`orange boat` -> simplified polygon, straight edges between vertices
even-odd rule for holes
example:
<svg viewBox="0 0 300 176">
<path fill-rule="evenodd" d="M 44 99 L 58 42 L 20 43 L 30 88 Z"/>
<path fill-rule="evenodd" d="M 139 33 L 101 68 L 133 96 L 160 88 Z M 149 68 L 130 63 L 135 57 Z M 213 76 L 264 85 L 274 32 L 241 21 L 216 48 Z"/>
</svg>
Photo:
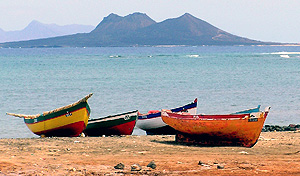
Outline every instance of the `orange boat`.
<svg viewBox="0 0 300 176">
<path fill-rule="evenodd" d="M 176 135 L 176 142 L 181 142 L 204 145 L 215 146 L 238 146 L 251 147 L 255 145 L 259 137 L 266 118 L 269 112 L 270 107 L 266 107 L 264 111 L 242 114 L 211 115 L 194 115 L 182 114 L 174 113 L 166 111 L 162 111 L 162 118 L 164 122 L 179 132 Z"/>
</svg>

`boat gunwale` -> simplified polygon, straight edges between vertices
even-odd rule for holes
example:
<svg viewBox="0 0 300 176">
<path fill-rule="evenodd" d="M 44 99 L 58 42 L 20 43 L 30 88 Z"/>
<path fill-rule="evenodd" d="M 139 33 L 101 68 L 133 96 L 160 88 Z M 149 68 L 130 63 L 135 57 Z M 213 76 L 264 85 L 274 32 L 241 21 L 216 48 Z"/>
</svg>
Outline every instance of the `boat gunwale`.
<svg viewBox="0 0 300 176">
<path fill-rule="evenodd" d="M 170 118 L 182 120 L 211 120 L 209 121 L 218 120 L 239 120 L 249 118 L 251 118 L 251 114 L 233 114 L 215 115 L 195 115 L 183 114 L 179 114 L 171 112 L 165 112 L 168 114 L 168 118 Z M 208 117 L 203 117 L 206 116 Z"/>
<path fill-rule="evenodd" d="M 24 118 L 24 120 L 27 119 L 34 119 L 44 116 L 45 118 L 45 116 L 60 112 L 74 107 L 82 103 L 87 103 L 87 100 L 94 94 L 92 93 L 89 94 L 83 98 L 74 103 L 58 108 L 57 108 L 53 110 L 43 112 L 43 114 L 30 115 L 20 114 L 10 113 L 6 113 L 7 115 L 16 116 L 14 117 Z M 89 109 L 88 112 L 90 111 Z"/>
<path fill-rule="evenodd" d="M 163 118 L 163 117 L 181 120 L 211 120 L 209 121 L 216 120 L 237 120 L 250 119 L 252 118 L 252 114 L 257 114 L 257 113 L 261 114 L 265 114 L 263 116 L 255 117 L 256 118 L 266 118 L 266 117 L 269 112 L 271 108 L 269 105 L 268 107 L 266 107 L 264 111 L 255 112 L 242 114 L 207 114 L 209 115 L 203 114 L 192 115 L 188 114 L 180 114 L 172 112 L 171 112 L 168 110 L 162 110 L 163 113 L 167 113 L 167 117 L 166 115 L 162 115 L 162 120 Z M 223 118 L 221 117 L 225 117 L 228 116 L 228 118 Z M 206 118 L 204 117 L 205 115 L 206 117 Z M 259 106 L 260 108 L 260 105 Z M 211 118 L 208 118 L 209 117 Z"/>
<path fill-rule="evenodd" d="M 191 108 L 187 108 L 188 110 L 190 109 L 197 108 L 197 103 L 198 101 L 196 97 L 194 100 L 194 101 L 185 105 L 170 109 L 170 111 L 175 112 L 179 112 L 185 109 L 184 107 L 188 107 L 192 106 Z M 161 117 L 161 113 L 162 111 L 155 113 L 147 113 L 138 115 L 138 120 L 144 120 L 151 119 L 159 117 Z M 146 118 L 143 118 L 144 117 Z"/>
<path fill-rule="evenodd" d="M 25 125 L 26 124 L 35 124 L 39 123 L 44 122 L 58 118 L 64 115 L 66 115 L 66 113 L 62 112 L 68 110 L 68 109 L 63 109 L 65 110 L 58 111 L 51 114 L 46 115 L 46 116 L 42 115 L 36 118 L 32 119 L 28 119 L 24 118 Z M 66 112 L 71 113 L 79 111 L 83 109 L 86 109 L 88 113 L 89 114 L 90 114 L 90 110 L 89 109 L 88 104 L 85 104 L 85 106 L 68 111 Z M 35 119 L 39 119 L 37 118 L 43 118 L 43 120 L 39 120 L 35 122 L 34 121 Z M 82 104 L 78 104 L 78 105 L 71 107 L 69 109 L 73 108 L 77 107 L 78 106 Z M 50 116 L 50 117 L 47 118 L 47 116 Z M 84 101 L 83 103 L 85 103 Z"/>
</svg>

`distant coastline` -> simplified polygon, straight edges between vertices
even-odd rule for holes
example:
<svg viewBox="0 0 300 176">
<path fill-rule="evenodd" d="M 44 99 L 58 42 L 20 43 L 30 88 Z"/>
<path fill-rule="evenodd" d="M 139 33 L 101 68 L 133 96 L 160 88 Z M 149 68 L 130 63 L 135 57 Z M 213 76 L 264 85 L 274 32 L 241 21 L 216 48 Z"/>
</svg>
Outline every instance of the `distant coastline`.
<svg viewBox="0 0 300 176">
<path fill-rule="evenodd" d="M 124 46 L 127 47 L 158 47 L 163 48 L 180 47 L 199 47 L 214 46 L 218 46 L 222 47 L 223 46 L 228 46 L 226 45 L 199 45 L 195 46 L 187 45 L 156 45 L 150 46 L 152 45 L 147 45 L 141 46 L 143 45 L 140 45 L 136 46 Z M 88 48 L 84 46 L 79 47 L 75 46 L 42 46 L 24 47 L 11 47 L 1 46 L 1 44 L 0 43 L 0 48 Z M 291 47 L 295 46 L 296 47 L 300 46 L 300 44 L 280 44 L 276 45 L 231 45 L 234 46 L 240 47 L 249 46 L 266 47 L 278 47 L 282 46 L 283 47 Z M 120 47 L 118 46 L 98 46 L 101 47 Z"/>
<path fill-rule="evenodd" d="M 32 21 L 32 22 L 28 24 L 25 28 L 21 30 L 11 31 L 5 31 L 0 28 L 0 43 L 22 41 L 39 39 L 46 38 L 55 37 L 59 36 L 70 35 L 78 33 L 88 33 L 92 31 L 95 27 L 96 26 L 88 25 L 76 25 L 78 24 L 66 25 L 62 26 L 54 24 L 45 24 L 35 20 Z"/>
</svg>

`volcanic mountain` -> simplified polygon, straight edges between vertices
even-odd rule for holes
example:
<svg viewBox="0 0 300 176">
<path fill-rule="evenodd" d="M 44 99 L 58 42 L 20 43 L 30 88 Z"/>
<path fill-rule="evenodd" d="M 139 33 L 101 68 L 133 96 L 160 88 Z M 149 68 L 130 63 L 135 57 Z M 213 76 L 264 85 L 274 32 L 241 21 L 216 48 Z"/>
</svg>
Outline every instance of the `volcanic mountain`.
<svg viewBox="0 0 300 176">
<path fill-rule="evenodd" d="M 83 33 L 58 37 L 18 42 L 11 42 L 0 44 L 1 47 L 93 47 L 116 46 L 143 46 L 166 45 L 244 45 L 249 45 L 272 44 L 236 36 L 217 28 L 210 24 L 187 13 L 177 18 L 169 19 L 158 23 L 145 14 L 141 13 L 134 13 L 129 15 L 122 17 L 115 14 L 111 14 L 103 19 L 91 33 Z"/>
</svg>

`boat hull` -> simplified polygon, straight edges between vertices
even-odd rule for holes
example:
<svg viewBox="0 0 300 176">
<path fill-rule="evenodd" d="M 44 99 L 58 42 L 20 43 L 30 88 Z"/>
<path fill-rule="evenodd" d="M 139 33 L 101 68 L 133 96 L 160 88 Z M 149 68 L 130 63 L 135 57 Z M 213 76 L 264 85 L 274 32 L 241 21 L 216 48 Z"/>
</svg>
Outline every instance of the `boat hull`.
<svg viewBox="0 0 300 176">
<path fill-rule="evenodd" d="M 176 133 L 176 132 L 173 128 L 169 127 L 165 122 L 164 123 L 161 117 L 161 112 L 156 112 L 158 113 L 145 114 L 139 115 L 138 118 L 136 125 L 139 128 L 145 131 L 149 135 L 166 135 L 170 134 L 171 135 Z M 197 108 L 197 99 L 195 99 L 194 102 L 191 103 L 177 108 L 171 109 L 172 112 L 180 112 L 184 111 L 191 114 L 196 114 Z"/>
<path fill-rule="evenodd" d="M 251 147 L 255 145 L 258 139 L 264 124 L 265 120 L 267 116 L 268 112 L 260 112 L 248 114 L 228 115 L 195 115 L 197 116 L 174 114 L 176 113 L 169 113 L 165 112 L 161 114 L 164 122 L 179 132 L 176 135 L 176 141 L 181 142 L 204 145 L 219 146 L 238 146 Z"/>
<path fill-rule="evenodd" d="M 135 126 L 138 115 L 138 111 L 134 111 L 126 113 L 110 116 L 102 118 L 89 120 L 87 127 L 84 131 L 85 135 L 88 136 L 92 136 L 113 135 L 131 135 Z"/>
<path fill-rule="evenodd" d="M 24 121 L 28 128 L 35 134 L 39 135 L 43 135 L 47 137 L 55 136 L 60 137 L 70 137 L 79 136 L 85 128 L 88 122 L 88 119 L 90 115 L 90 110 L 89 106 L 87 102 L 82 102 L 72 107 L 59 111 L 46 115 L 40 115 L 39 117 L 32 119 L 24 119 Z"/>
</svg>

